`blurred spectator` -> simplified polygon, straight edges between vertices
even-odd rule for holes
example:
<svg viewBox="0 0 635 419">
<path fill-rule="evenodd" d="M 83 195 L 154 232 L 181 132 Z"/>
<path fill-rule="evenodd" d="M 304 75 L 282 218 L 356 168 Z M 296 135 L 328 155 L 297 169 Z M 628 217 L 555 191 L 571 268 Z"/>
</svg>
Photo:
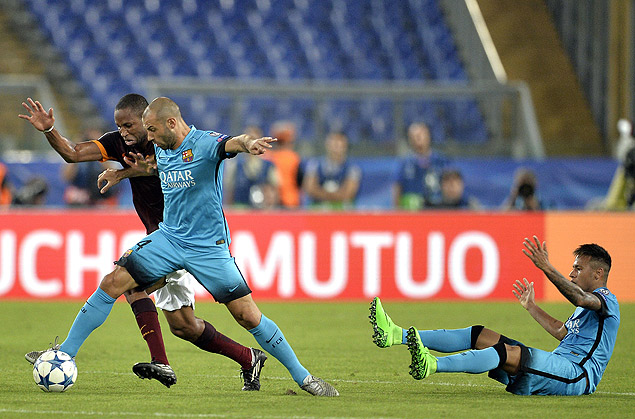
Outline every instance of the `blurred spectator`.
<svg viewBox="0 0 635 419">
<path fill-rule="evenodd" d="M 12 193 L 10 185 L 8 181 L 7 173 L 7 169 L 5 165 L 0 162 L 0 208 L 5 208 L 11 205 L 12 199 Z"/>
<path fill-rule="evenodd" d="M 63 198 L 65 203 L 70 206 L 114 206 L 118 205 L 118 194 L 119 190 L 118 185 L 111 188 L 102 194 L 97 184 L 97 179 L 100 174 L 108 168 L 119 168 L 113 161 L 100 162 L 96 161 L 88 161 L 80 163 L 70 163 L 62 166 L 62 177 L 68 184 L 65 189 Z M 101 135 L 101 131 L 94 129 L 88 129 L 83 135 L 82 141 L 87 140 L 97 140 Z"/>
<path fill-rule="evenodd" d="M 618 167 L 611 182 L 603 207 L 608 210 L 635 210 L 635 147 L 632 147 L 626 154 L 623 161 Z"/>
<path fill-rule="evenodd" d="M 314 207 L 329 209 L 341 209 L 353 207 L 354 201 L 358 192 L 361 178 L 361 169 L 349 161 L 347 157 L 348 147 L 348 139 L 343 133 L 333 132 L 328 135 L 325 142 L 326 155 L 322 158 L 313 160 L 308 163 L 304 179 L 303 188 L 312 201 Z"/>
<path fill-rule="evenodd" d="M 235 207 L 268 209 L 275 208 L 278 204 L 278 190 L 279 184 L 277 170 L 273 163 L 258 156 L 247 153 L 236 158 L 227 160 L 225 166 L 224 183 L 224 197 L 227 204 Z M 263 136 L 262 129 L 252 126 L 246 128 L 245 133 L 258 138 Z"/>
<path fill-rule="evenodd" d="M 465 187 L 463 177 L 459 171 L 455 169 L 447 169 L 442 172 L 441 179 L 441 201 L 435 204 L 435 208 L 444 209 L 467 209 L 476 210 L 481 208 L 479 201 L 474 197 L 469 197 L 465 195 Z"/>
<path fill-rule="evenodd" d="M 622 118 L 617 122 L 617 128 L 619 135 L 615 149 L 615 157 L 620 163 L 624 162 L 626 155 L 628 151 L 635 147 L 635 140 L 633 137 L 633 130 L 634 128 L 632 123 L 630 120 Z"/>
<path fill-rule="evenodd" d="M 510 190 L 510 193 L 502 205 L 502 210 L 516 210 L 535 211 L 543 209 L 543 205 L 538 196 L 537 185 L 537 179 L 533 171 L 528 168 L 521 167 L 516 170 L 514 177 L 514 181 Z"/>
<path fill-rule="evenodd" d="M 13 199 L 13 205 L 20 206 L 22 205 L 27 206 L 38 206 L 46 204 L 46 195 L 48 191 L 48 183 L 43 177 L 32 177 L 24 185 L 17 190 Z"/>
<path fill-rule="evenodd" d="M 432 149 L 430 131 L 425 123 L 420 122 L 411 124 L 408 130 L 408 138 L 409 144 L 414 154 L 404 158 L 400 165 L 396 182 L 393 188 L 395 207 L 408 210 L 419 210 L 427 206 L 432 206 L 434 202 L 439 202 L 441 198 L 440 193 L 440 175 L 443 169 L 449 164 L 449 160 L 442 154 Z"/>
<path fill-rule="evenodd" d="M 291 209 L 300 207 L 300 188 L 302 175 L 299 170 L 301 158 L 294 150 L 294 146 L 296 137 L 296 127 L 292 122 L 286 121 L 278 121 L 271 126 L 271 136 L 277 138 L 278 142 L 273 144 L 273 148 L 266 153 L 264 158 L 271 161 L 277 169 L 279 180 L 279 200 L 283 207 Z"/>
</svg>

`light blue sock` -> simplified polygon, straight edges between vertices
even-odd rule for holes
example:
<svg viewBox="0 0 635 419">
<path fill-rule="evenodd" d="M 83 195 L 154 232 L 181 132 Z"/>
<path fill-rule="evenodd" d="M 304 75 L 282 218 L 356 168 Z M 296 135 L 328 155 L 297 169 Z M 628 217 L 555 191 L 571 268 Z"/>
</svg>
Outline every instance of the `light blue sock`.
<svg viewBox="0 0 635 419">
<path fill-rule="evenodd" d="M 456 329 L 448 330 L 444 329 L 432 330 L 419 330 L 418 332 L 424 345 L 430 349 L 440 352 L 448 353 L 461 351 L 471 349 L 471 333 L 472 327 L 468 327 L 463 329 Z M 408 330 L 404 329 L 402 343 L 408 343 L 405 337 Z"/>
<path fill-rule="evenodd" d="M 72 357 L 75 357 L 79 349 L 89 335 L 106 320 L 116 299 L 113 298 L 100 288 L 98 288 L 89 298 L 80 310 L 73 323 L 67 337 L 60 347 L 60 350 L 67 353 Z"/>
<path fill-rule="evenodd" d="M 500 356 L 494 347 L 490 347 L 482 350 L 472 350 L 456 354 L 443 357 L 438 357 L 437 368 L 437 372 L 463 372 L 476 374 L 486 372 L 491 370 L 497 368 L 500 362 Z"/>
<path fill-rule="evenodd" d="M 263 314 L 259 325 L 249 331 L 264 350 L 271 354 L 283 364 L 289 371 L 293 379 L 298 385 L 302 385 L 303 381 L 309 374 L 308 370 L 301 365 L 296 356 L 293 350 L 278 327 L 273 321 L 269 319 Z"/>
</svg>

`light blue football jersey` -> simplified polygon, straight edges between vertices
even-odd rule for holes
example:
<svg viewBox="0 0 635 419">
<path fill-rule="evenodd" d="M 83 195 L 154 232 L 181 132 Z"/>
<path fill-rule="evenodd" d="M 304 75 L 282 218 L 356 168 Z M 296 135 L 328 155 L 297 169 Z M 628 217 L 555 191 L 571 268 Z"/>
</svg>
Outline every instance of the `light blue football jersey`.
<svg viewBox="0 0 635 419">
<path fill-rule="evenodd" d="M 163 220 L 158 226 L 169 238 L 186 247 L 202 247 L 211 248 L 213 252 L 218 251 L 219 257 L 227 257 L 230 240 L 229 231 L 222 207 L 223 162 L 227 158 L 235 157 L 236 153 L 225 153 L 224 144 L 231 137 L 211 131 L 203 131 L 191 126 L 191 130 L 177 150 L 164 150 L 155 146 L 157 165 L 165 202 Z"/>
<path fill-rule="evenodd" d="M 620 318 L 619 305 L 615 296 L 606 287 L 600 287 L 593 292 L 602 301 L 602 309 L 594 311 L 578 307 L 565 323 L 567 333 L 553 353 L 561 355 L 581 365 L 587 371 L 592 391 L 597 386 L 605 370 L 614 349 Z"/>
</svg>

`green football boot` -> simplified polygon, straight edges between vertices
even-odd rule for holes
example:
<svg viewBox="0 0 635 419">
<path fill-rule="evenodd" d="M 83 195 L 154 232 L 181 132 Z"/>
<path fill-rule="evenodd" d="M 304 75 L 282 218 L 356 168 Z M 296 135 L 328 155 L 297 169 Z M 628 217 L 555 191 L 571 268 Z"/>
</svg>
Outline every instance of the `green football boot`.
<svg viewBox="0 0 635 419">
<path fill-rule="evenodd" d="M 373 341 L 379 348 L 385 348 L 402 343 L 403 329 L 393 323 L 390 317 L 385 313 L 379 298 L 375 297 L 370 304 L 370 322 L 373 327 Z"/>
<path fill-rule="evenodd" d="M 411 354 L 412 361 L 410 365 L 410 375 L 412 375 L 414 379 L 419 380 L 426 378 L 437 371 L 437 358 L 430 353 L 428 348 L 423 345 L 419 333 L 415 327 L 410 327 L 407 331 L 407 342 L 408 348 Z"/>
</svg>

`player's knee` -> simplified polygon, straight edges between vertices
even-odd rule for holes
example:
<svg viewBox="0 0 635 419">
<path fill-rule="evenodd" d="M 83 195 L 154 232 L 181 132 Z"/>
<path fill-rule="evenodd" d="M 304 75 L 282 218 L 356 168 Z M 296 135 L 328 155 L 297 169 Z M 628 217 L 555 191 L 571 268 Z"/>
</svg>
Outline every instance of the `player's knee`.
<svg viewBox="0 0 635 419">
<path fill-rule="evenodd" d="M 243 311 L 234 312 L 232 313 L 236 321 L 247 330 L 253 329 L 253 328 L 257 327 L 260 322 L 260 312 L 257 313 L 251 310 L 241 310 Z"/>
<path fill-rule="evenodd" d="M 246 296 L 246 297 L 226 303 L 227 307 L 236 321 L 243 327 L 248 330 L 255 328 L 259 325 L 261 318 L 261 312 L 251 297 L 252 296 Z"/>
<path fill-rule="evenodd" d="M 117 298 L 127 291 L 133 288 L 136 284 L 125 268 L 117 266 L 114 271 L 104 276 L 99 287 L 112 297 Z"/>
<path fill-rule="evenodd" d="M 521 347 L 514 345 L 510 345 L 503 342 L 499 342 L 494 346 L 501 357 L 501 362 L 498 367 L 501 367 L 507 372 L 514 375 L 518 373 L 520 369 L 521 361 Z"/>
<path fill-rule="evenodd" d="M 471 327 L 471 349 L 476 349 L 477 340 L 484 328 L 484 326 L 482 325 L 475 325 Z"/>
</svg>

